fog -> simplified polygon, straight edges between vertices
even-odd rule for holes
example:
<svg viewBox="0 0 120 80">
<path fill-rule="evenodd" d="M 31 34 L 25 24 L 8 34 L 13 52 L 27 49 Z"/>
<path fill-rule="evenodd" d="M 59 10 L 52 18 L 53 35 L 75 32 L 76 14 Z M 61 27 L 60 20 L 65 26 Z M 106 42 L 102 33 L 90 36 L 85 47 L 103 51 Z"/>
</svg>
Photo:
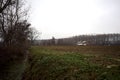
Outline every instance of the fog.
<svg viewBox="0 0 120 80">
<path fill-rule="evenodd" d="M 27 0 L 28 2 L 31 6 L 30 15 L 30 19 L 29 19 L 33 27 L 34 27 L 41 32 L 42 32 L 41 38 L 43 39 L 47 39 L 52 38 L 53 35 L 55 38 L 59 38 L 72 36 L 84 34 L 92 34 L 115 33 L 119 33 L 120 31 L 120 0 Z"/>
</svg>

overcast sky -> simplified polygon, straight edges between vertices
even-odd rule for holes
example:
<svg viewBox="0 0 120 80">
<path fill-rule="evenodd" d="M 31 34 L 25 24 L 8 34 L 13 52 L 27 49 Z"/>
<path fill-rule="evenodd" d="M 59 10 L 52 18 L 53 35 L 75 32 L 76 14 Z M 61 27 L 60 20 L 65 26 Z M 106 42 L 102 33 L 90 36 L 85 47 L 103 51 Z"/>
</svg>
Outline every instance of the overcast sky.
<svg viewBox="0 0 120 80">
<path fill-rule="evenodd" d="M 28 0 L 28 1 L 31 6 L 30 21 L 33 27 L 34 27 L 41 32 L 42 32 L 42 34 L 41 38 L 44 39 L 52 38 L 53 35 L 55 38 L 59 38 L 72 36 L 84 34 L 88 34 L 107 33 L 119 33 L 120 31 L 120 0 Z"/>
</svg>

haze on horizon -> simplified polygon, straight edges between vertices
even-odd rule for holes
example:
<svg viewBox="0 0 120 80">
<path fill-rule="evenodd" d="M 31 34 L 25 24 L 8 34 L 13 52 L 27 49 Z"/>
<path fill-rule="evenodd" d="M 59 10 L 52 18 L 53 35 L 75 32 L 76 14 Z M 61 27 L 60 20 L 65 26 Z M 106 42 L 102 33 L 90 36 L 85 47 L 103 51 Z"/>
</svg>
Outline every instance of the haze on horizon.
<svg viewBox="0 0 120 80">
<path fill-rule="evenodd" d="M 42 33 L 41 38 L 43 39 L 47 39 L 52 38 L 53 35 L 55 38 L 59 38 L 72 36 L 84 34 L 92 34 L 115 33 L 119 33 L 120 31 L 120 0 L 27 0 L 30 5 L 31 5 L 30 20 L 31 23 L 33 27 L 34 27 Z"/>
</svg>

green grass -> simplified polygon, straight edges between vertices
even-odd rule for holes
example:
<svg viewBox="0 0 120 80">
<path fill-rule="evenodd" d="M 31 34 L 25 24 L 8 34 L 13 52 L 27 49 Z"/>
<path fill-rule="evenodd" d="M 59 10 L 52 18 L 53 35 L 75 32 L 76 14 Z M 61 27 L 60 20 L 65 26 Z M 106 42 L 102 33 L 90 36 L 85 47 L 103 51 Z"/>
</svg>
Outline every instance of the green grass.
<svg viewBox="0 0 120 80">
<path fill-rule="evenodd" d="M 119 54 L 119 47 L 116 47 L 114 51 L 113 48 L 110 52 L 109 47 L 106 48 L 104 53 L 104 47 L 91 47 L 87 46 L 86 48 L 87 48 L 85 51 L 85 47 L 79 47 L 59 46 L 49 46 L 45 47 L 32 47 L 31 52 L 31 56 L 30 54 L 29 60 L 26 71 L 24 75 L 24 80 L 120 80 L 120 64 L 119 57 L 111 54 L 109 53 L 114 52 L 117 54 Z M 88 51 L 89 49 L 90 53 L 86 51 Z"/>
</svg>

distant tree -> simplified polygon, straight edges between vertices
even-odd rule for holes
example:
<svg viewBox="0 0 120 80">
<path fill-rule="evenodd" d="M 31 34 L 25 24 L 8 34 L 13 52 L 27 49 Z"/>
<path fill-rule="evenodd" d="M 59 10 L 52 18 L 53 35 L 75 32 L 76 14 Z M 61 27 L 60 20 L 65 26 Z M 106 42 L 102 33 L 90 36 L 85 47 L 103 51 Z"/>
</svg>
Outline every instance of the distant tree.
<svg viewBox="0 0 120 80">
<path fill-rule="evenodd" d="M 29 36 L 30 41 L 33 46 L 34 42 L 38 39 L 39 41 L 41 33 L 34 28 L 32 27 L 30 27 L 29 30 L 30 31 Z"/>
<path fill-rule="evenodd" d="M 52 45 L 55 45 L 55 37 L 52 37 L 51 42 Z"/>
</svg>

